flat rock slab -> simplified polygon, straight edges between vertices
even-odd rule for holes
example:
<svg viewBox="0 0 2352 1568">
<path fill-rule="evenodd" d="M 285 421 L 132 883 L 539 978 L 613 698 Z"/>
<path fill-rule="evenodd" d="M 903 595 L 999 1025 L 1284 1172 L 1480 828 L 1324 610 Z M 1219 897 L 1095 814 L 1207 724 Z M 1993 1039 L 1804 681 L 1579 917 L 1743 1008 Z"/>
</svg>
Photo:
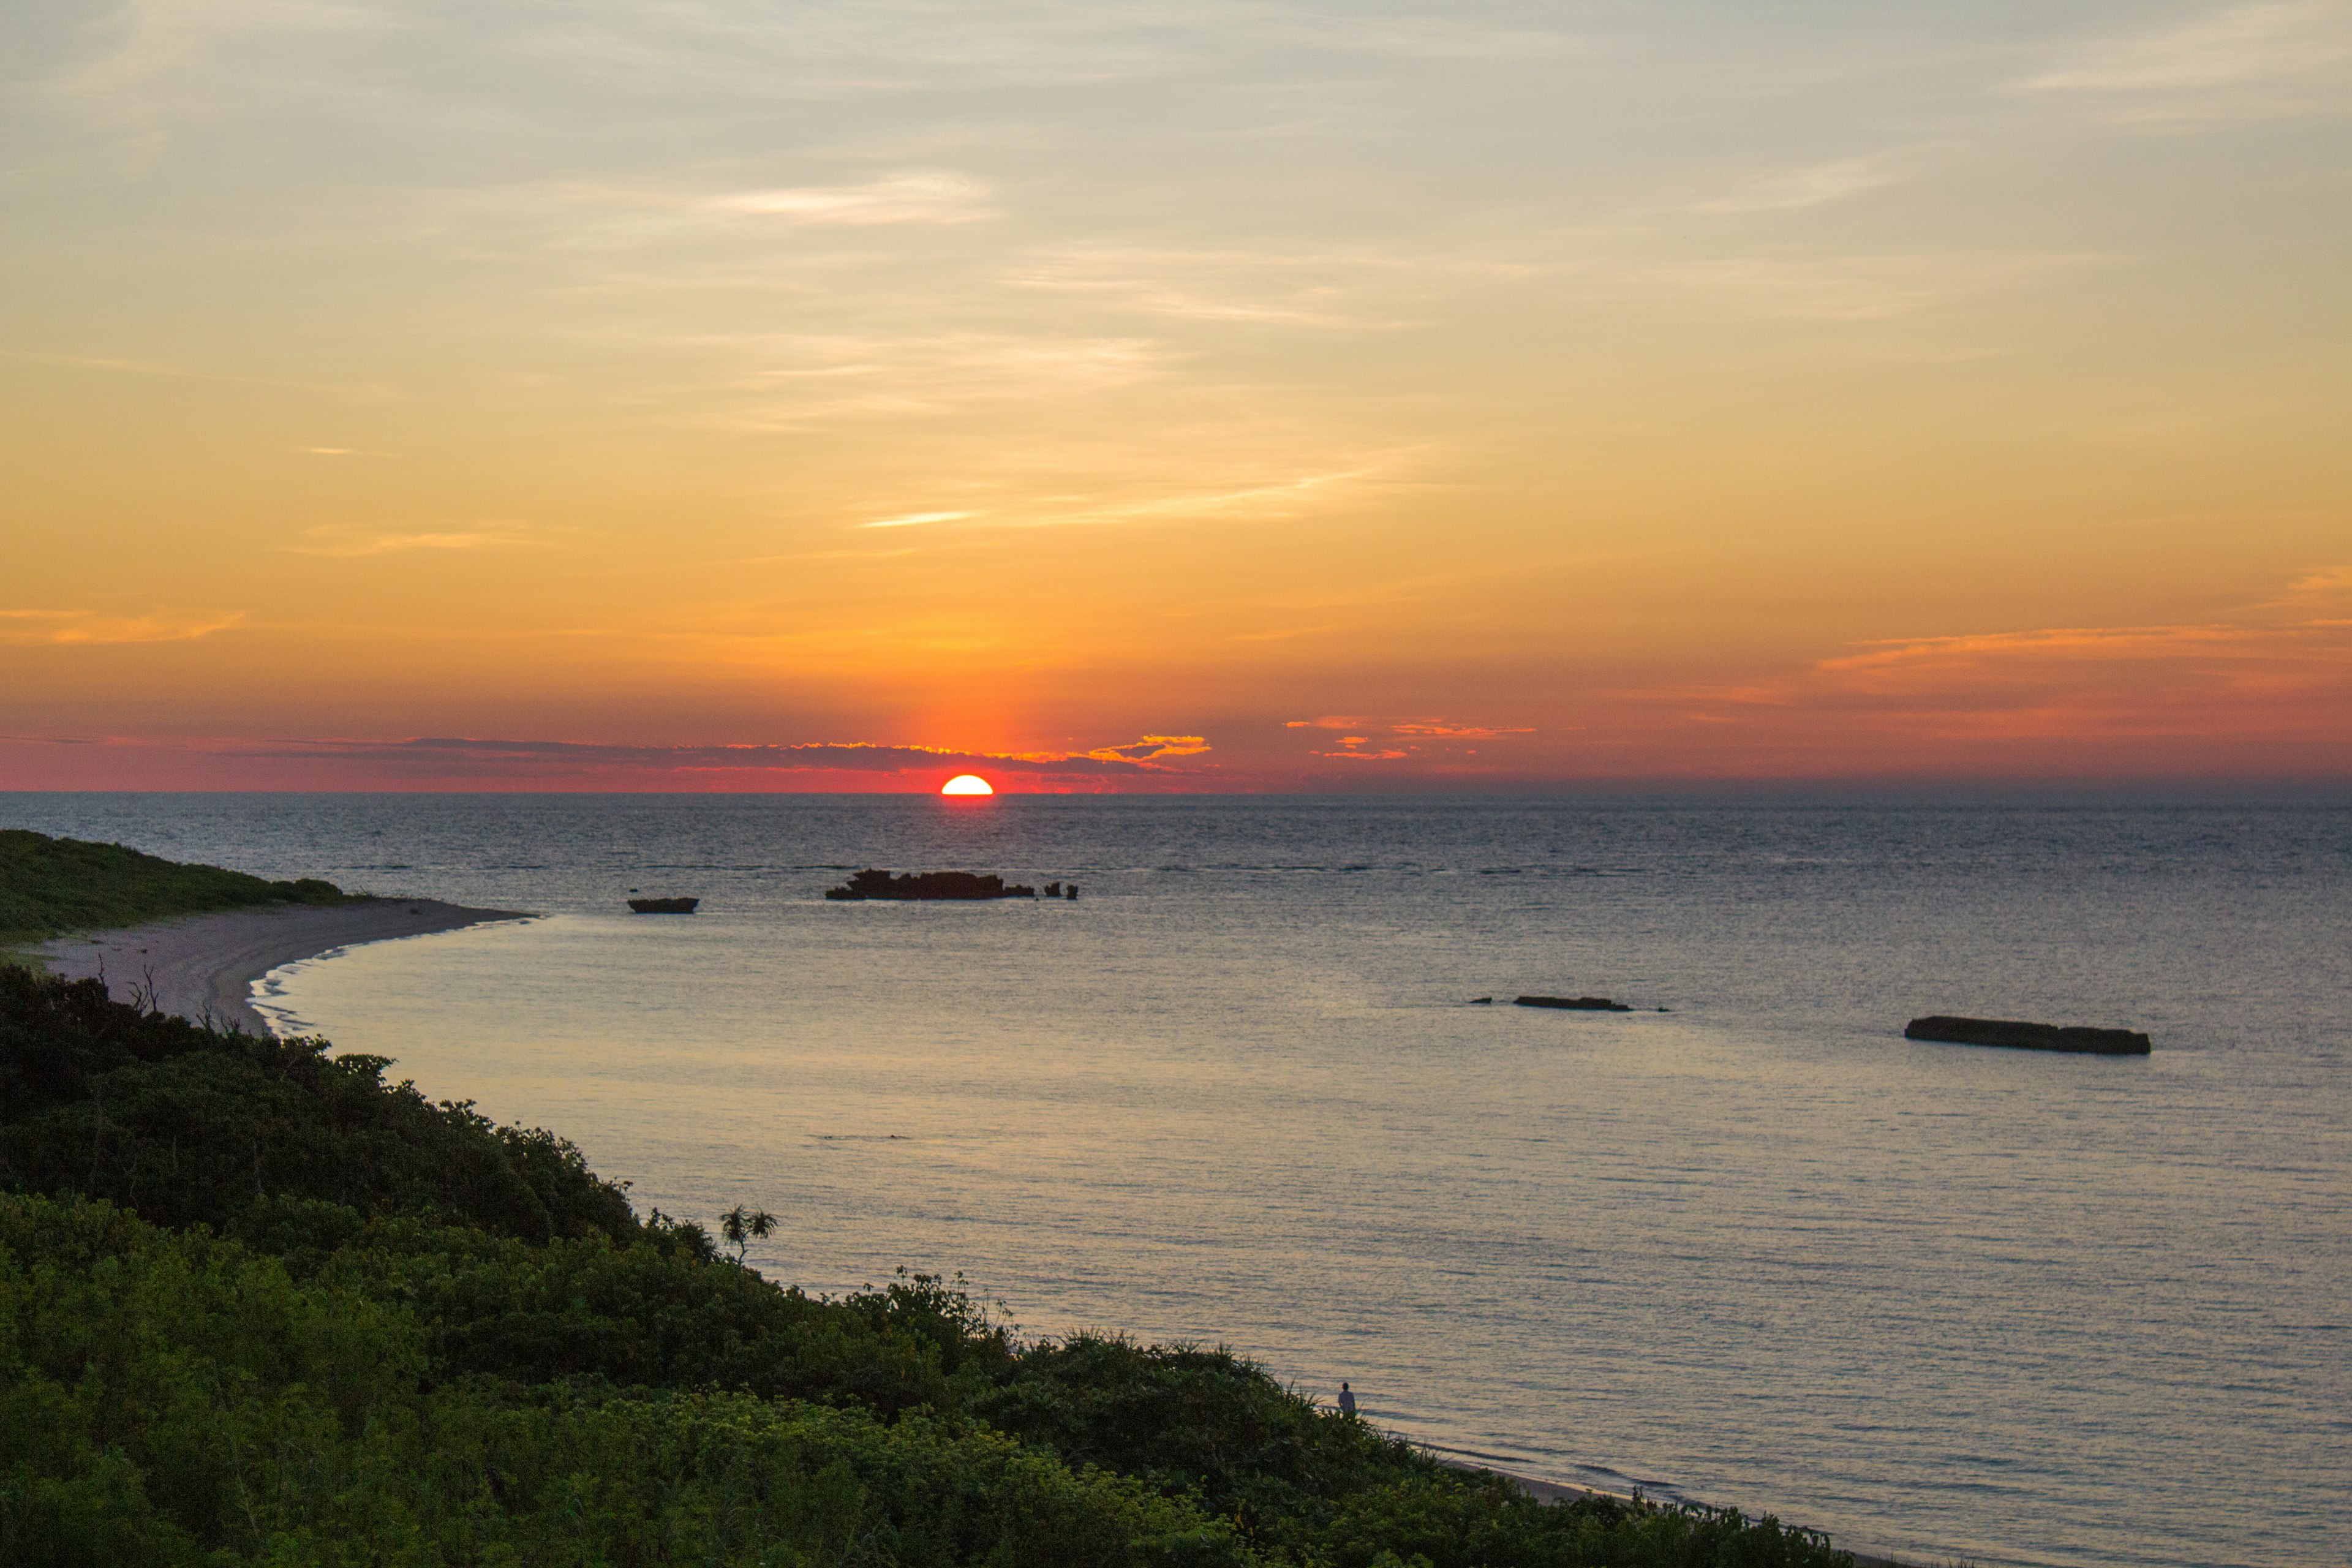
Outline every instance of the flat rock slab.
<svg viewBox="0 0 2352 1568">
<path fill-rule="evenodd" d="M 1513 1000 L 1519 1006 L 1570 1010 L 1613 1012 L 1629 1012 L 1633 1010 L 1630 1005 L 1621 1004 L 1606 997 L 1584 996 L 1571 998 L 1540 995 L 1519 995 Z"/>
<path fill-rule="evenodd" d="M 894 876 L 887 870 L 870 868 L 855 874 L 845 885 L 826 890 L 825 899 L 837 901 L 884 900 L 973 900 L 1034 898 L 1036 889 L 1027 885 L 1007 885 L 1000 876 L 954 871 L 915 873 Z"/>
<path fill-rule="evenodd" d="M 49 972 L 76 979 L 103 977 L 116 1000 L 147 999 L 155 1009 L 203 1023 L 267 1035 L 270 1026 L 249 1003 L 253 983 L 278 967 L 361 943 L 449 931 L 484 922 L 530 918 L 522 912 L 473 909 L 429 900 L 369 899 L 326 906 L 299 906 L 233 910 L 59 938 L 33 951 Z"/>
<path fill-rule="evenodd" d="M 1914 1019 L 1906 1026 L 1905 1037 L 1916 1040 L 2091 1054 L 2147 1055 L 2151 1053 L 2151 1040 L 2146 1033 L 2121 1029 L 2053 1026 L 2030 1022 L 1980 1019 L 1947 1016 L 1932 1016 Z"/>
</svg>

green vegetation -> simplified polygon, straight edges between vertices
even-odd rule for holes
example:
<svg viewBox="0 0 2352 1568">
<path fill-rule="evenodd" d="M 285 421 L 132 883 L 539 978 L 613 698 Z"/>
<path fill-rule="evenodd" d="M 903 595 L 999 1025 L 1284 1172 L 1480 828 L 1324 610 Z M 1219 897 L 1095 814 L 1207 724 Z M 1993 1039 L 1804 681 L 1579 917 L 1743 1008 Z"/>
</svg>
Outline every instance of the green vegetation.
<svg viewBox="0 0 2352 1568">
<path fill-rule="evenodd" d="M 567 1143 L 385 1082 L 383 1060 L 220 1033 L 108 1001 L 100 987 L 0 968 L 0 1562 L 15 1564 L 1108 1564 L 1495 1568 L 1827 1568 L 1851 1561 L 1817 1536 L 1733 1514 L 1604 1500 L 1544 1508 L 1498 1479 L 1447 1469 L 1360 1421 L 1326 1413 L 1227 1352 L 1091 1337 L 1024 1343 L 952 1284 L 914 1275 L 835 1300 L 774 1286 L 691 1223 L 636 1215 Z M 730 1239 L 773 1215 L 731 1215 Z"/>
<path fill-rule="evenodd" d="M 0 948 L 36 942 L 75 930 L 128 926 L 180 915 L 276 904 L 333 904 L 350 896 L 323 880 L 272 881 L 217 868 L 173 862 L 119 846 L 51 837 L 24 829 L 0 829 Z"/>
</svg>

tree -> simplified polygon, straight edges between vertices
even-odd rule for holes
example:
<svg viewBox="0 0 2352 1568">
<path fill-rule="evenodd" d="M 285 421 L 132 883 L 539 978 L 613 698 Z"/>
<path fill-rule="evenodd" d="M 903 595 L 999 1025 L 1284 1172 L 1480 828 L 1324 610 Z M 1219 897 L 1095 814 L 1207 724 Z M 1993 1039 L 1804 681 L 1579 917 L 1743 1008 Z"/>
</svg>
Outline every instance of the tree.
<svg viewBox="0 0 2352 1568">
<path fill-rule="evenodd" d="M 772 1233 L 776 1223 L 776 1217 L 763 1208 L 748 1209 L 739 1203 L 721 1217 L 721 1230 L 725 1240 L 736 1249 L 736 1261 L 740 1264 L 744 1261 L 751 1238 L 766 1239 Z"/>
</svg>

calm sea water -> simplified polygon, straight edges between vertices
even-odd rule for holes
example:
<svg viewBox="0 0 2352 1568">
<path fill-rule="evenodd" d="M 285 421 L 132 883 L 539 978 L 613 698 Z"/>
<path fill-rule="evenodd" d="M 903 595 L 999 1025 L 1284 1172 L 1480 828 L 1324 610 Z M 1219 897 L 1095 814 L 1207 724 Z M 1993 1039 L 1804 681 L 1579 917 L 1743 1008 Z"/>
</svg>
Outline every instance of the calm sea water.
<svg viewBox="0 0 2352 1568">
<path fill-rule="evenodd" d="M 1531 1475 L 1775 1511 L 1860 1548 L 1994 1563 L 2343 1563 L 2352 1552 L 2352 811 L 2322 807 L 2072 809 L 1271 799 L 359 796 L 6 795 L 0 820 L 281 876 L 543 911 L 543 920 L 362 948 L 273 975 L 270 1002 L 295 1026 L 391 1058 L 427 1092 L 563 1131 L 646 1207 L 706 1220 L 740 1200 L 787 1217 L 755 1259 L 772 1276 L 836 1292 L 910 1267 L 965 1275 L 1034 1333 L 1092 1327 L 1233 1345 L 1318 1394 L 1350 1379 L 1376 1421 Z M 2147 1028 L 2153 1057 L 2111 1060 L 1905 1042 L 1903 1022 L 1933 1010 Z M 866 864 L 1077 880 L 1080 900 L 967 906 L 826 904 L 821 889 Z M 1595 1016 L 1465 1004 L 1524 992 L 1601 993 L 1657 1011 Z M 629 917 L 629 889 L 700 895 L 693 919 Z"/>
</svg>

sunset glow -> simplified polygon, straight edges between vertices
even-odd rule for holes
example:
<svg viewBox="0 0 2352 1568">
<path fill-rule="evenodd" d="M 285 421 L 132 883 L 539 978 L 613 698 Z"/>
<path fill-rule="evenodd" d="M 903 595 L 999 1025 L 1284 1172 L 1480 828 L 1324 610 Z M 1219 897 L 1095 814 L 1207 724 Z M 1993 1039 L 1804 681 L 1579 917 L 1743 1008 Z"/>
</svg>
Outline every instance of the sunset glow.
<svg viewBox="0 0 2352 1568">
<path fill-rule="evenodd" d="M 953 778 L 942 786 L 940 794 L 950 796 L 986 796 L 994 795 L 993 788 L 987 781 L 976 775 L 966 773 Z"/>
<path fill-rule="evenodd" d="M 387 0 L 141 5 L 13 37 L 0 255 L 0 448 L 9 569 L 0 583 L 0 784 L 49 787 L 927 790 L 943 765 L 1018 774 L 1024 790 L 1324 790 L 1690 779 L 2341 778 L 2352 773 L 2352 473 L 2342 437 L 2352 205 L 2340 200 L 2352 11 L 2333 4 L 2009 8 L 1468 7 L 1333 24 L 1303 10 L 841 8 L 813 42 L 797 13 L 619 5 L 449 11 L 426 26 Z"/>
</svg>

